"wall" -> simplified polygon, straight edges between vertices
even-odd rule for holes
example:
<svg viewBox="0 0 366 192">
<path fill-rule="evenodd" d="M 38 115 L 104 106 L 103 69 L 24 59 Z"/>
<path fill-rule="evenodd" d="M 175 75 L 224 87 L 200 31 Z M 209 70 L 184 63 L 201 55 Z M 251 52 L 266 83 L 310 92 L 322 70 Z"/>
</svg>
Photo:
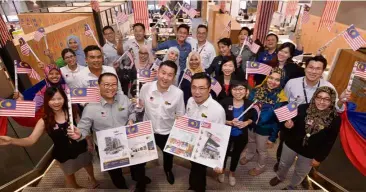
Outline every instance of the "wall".
<svg viewBox="0 0 366 192">
<path fill-rule="evenodd" d="M 18 14 L 19 22 L 25 34 L 27 34 L 35 31 L 40 27 L 46 27 L 74 18 L 78 16 L 84 16 L 88 17 L 93 18 L 93 17 L 92 13 L 28 13 L 24 14 Z M 48 33 L 47 29 L 46 32 Z"/>
<path fill-rule="evenodd" d="M 317 33 L 318 24 L 319 26 L 320 17 L 318 16 L 310 15 L 310 21 L 302 26 L 302 42 L 305 48 L 305 52 L 309 52 L 315 54 L 318 49 L 326 44 L 330 40 L 342 31 L 346 30 L 349 25 L 336 22 L 330 32 L 325 28 L 321 29 Z M 328 67 L 333 62 L 333 58 L 338 48 L 339 49 L 350 49 L 348 43 L 344 40 L 343 36 L 341 36 L 335 40 L 323 53 L 326 57 L 328 61 Z M 364 39 L 366 39 L 366 31 L 361 29 L 356 25 L 357 30 L 361 34 Z"/>
<path fill-rule="evenodd" d="M 79 17 L 81 16 L 70 19 L 44 28 L 47 32 L 47 41 L 50 49 L 53 54 L 55 59 L 61 57 L 61 52 L 66 46 L 66 40 L 67 36 L 71 35 L 75 35 L 79 37 L 83 48 L 89 45 L 96 44 L 92 37 L 85 36 L 84 31 L 84 24 L 89 24 L 91 28 L 95 33 L 96 30 L 95 25 L 91 17 Z M 28 34 L 23 36 L 23 37 L 30 47 L 34 50 L 35 54 L 39 57 L 42 62 L 48 63 L 49 59 L 43 53 L 46 48 L 43 38 L 38 42 L 33 40 L 34 32 Z M 17 49 L 22 61 L 27 61 L 43 78 L 44 74 L 39 68 L 38 70 L 37 62 L 33 55 L 25 56 L 21 54 L 18 40 L 13 40 L 14 44 Z M 37 80 L 31 79 L 32 83 L 36 83 Z M 98 41 L 98 36 L 96 36 L 96 37 Z"/>
</svg>

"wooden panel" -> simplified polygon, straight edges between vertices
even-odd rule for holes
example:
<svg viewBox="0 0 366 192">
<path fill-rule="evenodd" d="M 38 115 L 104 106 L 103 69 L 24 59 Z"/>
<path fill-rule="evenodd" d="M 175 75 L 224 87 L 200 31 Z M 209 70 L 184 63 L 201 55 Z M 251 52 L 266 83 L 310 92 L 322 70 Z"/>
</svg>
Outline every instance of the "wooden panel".
<svg viewBox="0 0 366 192">
<path fill-rule="evenodd" d="M 346 89 L 349 79 L 351 73 L 354 65 L 355 60 L 356 61 L 366 61 L 366 55 L 359 52 L 355 52 L 351 50 L 340 50 L 337 61 L 334 62 L 334 66 L 330 75 L 329 81 L 334 85 L 337 90 L 339 94 L 344 90 Z M 357 111 L 361 111 L 365 112 L 366 110 L 366 98 L 362 98 L 355 96 L 357 95 L 352 95 L 352 101 L 356 103 L 358 107 L 357 106 Z"/>
<path fill-rule="evenodd" d="M 303 24 L 302 29 L 302 42 L 304 46 L 306 52 L 316 53 L 317 50 L 324 45 L 331 39 L 341 32 L 347 29 L 348 25 L 346 25 L 339 23 L 335 23 L 330 33 L 325 27 L 318 32 L 317 33 L 318 24 L 319 26 L 320 17 L 315 16 L 310 14 L 310 20 L 307 24 Z M 347 43 L 341 35 L 340 37 L 333 42 L 322 54 L 326 56 L 329 66 L 332 62 L 337 49 L 351 49 Z M 365 40 L 366 38 L 366 31 L 361 29 L 357 28 L 358 32 L 362 35 Z"/>
<path fill-rule="evenodd" d="M 207 17 L 208 6 L 208 2 L 206 1 L 202 1 L 201 16 L 203 21 L 207 21 L 208 18 Z"/>
<path fill-rule="evenodd" d="M 40 27 L 46 27 L 57 24 L 58 23 L 80 16 L 87 16 L 92 18 L 93 17 L 92 13 L 25 13 L 23 14 L 18 14 L 19 22 L 25 34 L 27 34 L 35 31 Z M 46 32 L 48 32 L 47 29 Z"/>
<path fill-rule="evenodd" d="M 215 28 L 216 14 L 217 14 L 219 9 L 217 5 L 208 5 L 209 9 L 208 12 L 209 10 L 208 27 L 208 40 L 214 44 L 215 44 L 214 38 Z"/>
<path fill-rule="evenodd" d="M 45 28 L 47 32 L 47 41 L 50 49 L 53 54 L 55 59 L 61 57 L 61 52 L 66 46 L 66 38 L 70 35 L 74 35 L 79 37 L 83 48 L 89 45 L 95 45 L 95 42 L 92 37 L 85 36 L 84 31 L 84 24 L 89 24 L 94 32 L 96 28 L 91 16 L 90 17 L 83 17 L 76 17 Z M 43 51 L 46 49 L 45 44 L 43 39 L 38 42 L 33 40 L 34 32 L 28 34 L 23 36 L 23 37 L 28 44 L 34 51 L 41 61 L 46 63 L 50 60 L 44 55 Z M 17 49 L 22 61 L 26 61 L 44 78 L 43 70 L 38 69 L 37 62 L 35 58 L 31 53 L 30 56 L 25 56 L 21 54 L 19 46 L 19 42 L 17 40 L 13 40 L 14 44 Z M 35 84 L 37 81 L 31 78 L 32 84 Z M 98 36 L 95 37 L 98 39 Z"/>
</svg>

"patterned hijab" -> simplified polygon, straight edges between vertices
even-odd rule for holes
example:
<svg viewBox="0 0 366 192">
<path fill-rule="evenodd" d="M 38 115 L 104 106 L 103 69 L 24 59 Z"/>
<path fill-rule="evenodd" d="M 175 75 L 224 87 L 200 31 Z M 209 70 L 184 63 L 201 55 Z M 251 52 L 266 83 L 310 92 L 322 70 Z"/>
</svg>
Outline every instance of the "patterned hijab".
<svg viewBox="0 0 366 192">
<path fill-rule="evenodd" d="M 187 59 L 186 64 L 187 69 L 189 69 L 192 73 L 192 75 L 196 73 L 204 72 L 205 71 L 202 64 L 201 59 L 201 57 L 198 52 L 195 51 L 191 51 L 193 52 L 190 52 Z M 200 67 L 199 65 L 198 68 L 194 70 L 192 69 L 191 68 L 189 63 L 192 56 L 196 56 L 198 59 L 200 63 Z"/>
<path fill-rule="evenodd" d="M 306 112 L 305 125 L 306 137 L 305 135 L 303 145 L 307 145 L 307 141 L 310 136 L 317 133 L 331 124 L 334 118 L 338 115 L 335 106 L 336 96 L 336 92 L 335 90 L 331 88 L 326 86 L 322 86 L 317 89 L 314 94 L 310 102 L 310 104 Z M 330 105 L 327 109 L 323 110 L 319 110 L 316 105 L 315 103 L 315 99 L 319 93 L 324 92 L 325 92 L 329 94 L 331 99 L 331 101 Z"/>
<path fill-rule="evenodd" d="M 78 64 L 83 66 L 87 66 L 85 59 L 85 55 L 83 50 L 82 47 L 81 42 L 79 38 L 79 37 L 72 35 L 71 35 L 67 37 L 67 41 L 66 44 L 68 48 L 70 48 L 69 46 L 69 42 L 71 39 L 77 42 L 78 46 L 78 49 L 75 51 L 74 51 L 76 55 L 77 61 Z"/>
<path fill-rule="evenodd" d="M 263 84 L 258 85 L 256 89 L 257 89 L 256 94 L 255 92 L 254 100 L 256 100 L 260 103 L 265 104 L 275 104 L 281 100 L 281 99 L 278 95 L 282 90 L 282 89 L 284 82 L 283 69 L 277 68 L 273 68 L 271 72 L 267 77 L 262 83 Z M 269 89 L 268 84 L 267 86 L 268 76 L 272 74 L 275 73 L 277 73 L 281 75 L 280 86 L 274 89 Z"/>
<path fill-rule="evenodd" d="M 37 95 L 41 94 L 43 96 L 47 88 L 53 86 L 61 86 L 64 90 L 66 86 L 66 84 L 62 76 L 61 70 L 55 65 L 49 65 L 44 68 L 45 78 L 46 84 L 37 94 Z M 53 83 L 48 80 L 49 74 L 49 73 L 54 70 L 55 70 L 59 72 L 60 74 L 60 79 L 58 83 Z"/>
</svg>

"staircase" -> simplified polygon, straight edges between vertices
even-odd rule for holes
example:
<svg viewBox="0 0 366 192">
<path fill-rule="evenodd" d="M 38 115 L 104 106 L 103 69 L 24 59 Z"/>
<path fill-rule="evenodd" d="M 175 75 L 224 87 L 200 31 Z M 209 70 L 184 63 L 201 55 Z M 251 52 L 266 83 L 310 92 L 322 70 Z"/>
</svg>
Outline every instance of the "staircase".
<svg viewBox="0 0 366 192">
<path fill-rule="evenodd" d="M 258 191 L 270 191 L 272 192 L 279 191 L 288 185 L 288 181 L 279 184 L 278 186 L 272 187 L 269 184 L 270 179 L 274 177 L 273 167 L 276 161 L 275 159 L 275 155 L 277 147 L 269 150 L 269 157 L 267 162 L 268 166 L 266 171 L 260 175 L 255 177 L 249 175 L 248 171 L 256 165 L 255 160 L 243 165 L 239 164 L 236 173 L 236 186 L 231 187 L 228 182 L 228 173 L 226 174 L 225 183 L 220 183 L 218 182 L 212 169 L 208 168 L 207 185 L 207 191 Z M 130 191 L 128 190 L 117 190 L 112 183 L 107 172 L 101 172 L 98 158 L 94 157 L 94 165 L 95 177 L 101 185 L 96 189 L 91 189 L 92 185 L 88 181 L 88 177 L 85 170 L 79 170 L 76 174 L 77 183 L 81 186 L 86 188 L 82 189 L 77 189 L 65 188 L 63 172 L 62 171 L 57 163 L 54 164 L 40 181 L 36 187 L 27 187 L 22 191 L 27 192 L 68 192 L 72 191 L 85 192 L 101 192 L 124 191 Z M 166 179 L 162 164 L 162 158 L 148 163 L 146 167 L 146 175 L 151 178 L 152 182 L 147 187 L 147 191 L 172 191 L 176 192 L 183 191 L 188 191 L 189 184 L 188 183 L 190 162 L 175 156 L 174 163 L 173 172 L 175 176 L 175 185 L 170 185 L 166 180 Z M 135 182 L 131 179 L 128 168 L 124 169 L 126 181 L 130 189 L 134 189 Z M 290 177 L 293 173 L 293 168 L 291 168 L 288 177 Z M 159 151 L 159 157 L 162 157 L 161 151 Z M 300 190 L 295 191 L 311 191 L 309 190 Z M 230 165 L 228 161 L 228 166 Z"/>
</svg>

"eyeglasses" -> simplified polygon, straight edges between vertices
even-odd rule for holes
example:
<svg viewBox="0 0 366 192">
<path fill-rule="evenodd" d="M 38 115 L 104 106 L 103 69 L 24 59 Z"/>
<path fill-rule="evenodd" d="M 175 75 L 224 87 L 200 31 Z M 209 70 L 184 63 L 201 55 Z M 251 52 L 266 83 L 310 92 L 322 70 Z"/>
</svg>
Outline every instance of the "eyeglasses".
<svg viewBox="0 0 366 192">
<path fill-rule="evenodd" d="M 117 88 L 117 84 L 109 84 L 103 83 L 102 86 L 107 89 L 112 88 Z"/>
<path fill-rule="evenodd" d="M 195 86 L 191 87 L 191 91 L 193 92 L 197 92 L 197 91 L 201 93 L 208 89 L 208 87 L 193 87 Z"/>
<path fill-rule="evenodd" d="M 307 67 L 306 69 L 317 72 L 322 72 L 323 70 L 323 68 L 317 68 L 311 67 Z"/>
<path fill-rule="evenodd" d="M 316 96 L 318 97 L 315 97 L 315 101 L 320 102 L 326 103 L 330 103 L 331 101 L 331 99 L 326 97 L 327 98 L 320 97 Z"/>
</svg>

